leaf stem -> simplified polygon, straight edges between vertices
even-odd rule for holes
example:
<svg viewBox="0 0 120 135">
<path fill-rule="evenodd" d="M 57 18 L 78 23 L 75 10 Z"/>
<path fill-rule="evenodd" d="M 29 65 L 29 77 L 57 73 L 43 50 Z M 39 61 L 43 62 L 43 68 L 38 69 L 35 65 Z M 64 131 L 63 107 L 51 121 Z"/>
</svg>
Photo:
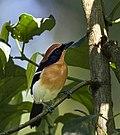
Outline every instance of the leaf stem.
<svg viewBox="0 0 120 135">
<path fill-rule="evenodd" d="M 16 39 L 15 39 L 17 47 L 18 47 L 20 53 L 21 55 L 22 50 L 20 46 L 19 41 Z"/>
<path fill-rule="evenodd" d="M 23 55 L 25 47 L 25 43 L 23 42 L 22 50 L 21 52 Z"/>
<path fill-rule="evenodd" d="M 29 62 L 37 67 L 39 67 L 39 65 L 28 58 L 23 54 L 21 55 L 23 56 L 17 56 L 12 58 L 15 59 L 19 59 L 23 61 L 24 60 L 28 61 Z"/>
</svg>

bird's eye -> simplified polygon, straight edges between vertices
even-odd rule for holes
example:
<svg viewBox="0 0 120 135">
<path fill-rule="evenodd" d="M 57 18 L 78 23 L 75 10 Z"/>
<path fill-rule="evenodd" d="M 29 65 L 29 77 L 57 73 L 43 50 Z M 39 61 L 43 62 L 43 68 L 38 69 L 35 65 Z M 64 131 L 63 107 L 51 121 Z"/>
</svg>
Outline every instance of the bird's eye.
<svg viewBox="0 0 120 135">
<path fill-rule="evenodd" d="M 62 52 L 58 49 L 57 48 L 54 52 L 54 54 L 58 55 L 59 54 Z"/>
</svg>

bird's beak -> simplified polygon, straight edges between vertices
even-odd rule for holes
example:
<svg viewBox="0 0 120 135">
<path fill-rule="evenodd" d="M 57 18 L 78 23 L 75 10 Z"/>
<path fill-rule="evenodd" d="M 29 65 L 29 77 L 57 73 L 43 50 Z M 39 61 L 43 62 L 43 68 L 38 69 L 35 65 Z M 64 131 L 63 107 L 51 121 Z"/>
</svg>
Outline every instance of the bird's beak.
<svg viewBox="0 0 120 135">
<path fill-rule="evenodd" d="M 62 46 L 64 47 L 64 51 L 65 50 L 71 46 L 74 42 L 75 41 L 73 41 L 66 43 L 62 44 Z"/>
</svg>

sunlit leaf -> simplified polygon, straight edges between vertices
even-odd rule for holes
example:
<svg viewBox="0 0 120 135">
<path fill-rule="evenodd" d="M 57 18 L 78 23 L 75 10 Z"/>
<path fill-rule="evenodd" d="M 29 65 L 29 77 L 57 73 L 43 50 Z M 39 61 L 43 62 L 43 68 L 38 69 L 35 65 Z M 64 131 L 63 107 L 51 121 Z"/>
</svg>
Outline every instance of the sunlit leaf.
<svg viewBox="0 0 120 135">
<path fill-rule="evenodd" d="M 29 14 L 25 13 L 21 15 L 20 15 L 18 23 L 14 25 L 12 25 L 9 27 L 7 27 L 8 29 L 11 33 L 12 37 L 20 41 L 20 42 L 24 42 L 25 43 L 29 42 L 30 39 L 33 39 L 33 36 L 42 34 L 45 30 L 49 30 L 50 31 L 55 25 L 55 20 L 53 16 L 51 15 L 47 18 L 36 18 Z"/>
<path fill-rule="evenodd" d="M 110 65 L 112 69 L 116 69 L 116 67 L 115 63 L 111 63 L 110 61 Z"/>
<path fill-rule="evenodd" d="M 84 68 L 89 69 L 89 53 L 88 49 L 89 51 L 88 44 L 88 38 L 89 37 L 85 36 L 77 42 L 74 46 L 70 46 L 73 47 L 73 48 L 68 49 L 65 56 L 65 60 L 68 65 L 73 66 Z"/>
<path fill-rule="evenodd" d="M 74 134 L 79 135 L 93 135 L 94 133 L 94 129 L 95 131 L 93 123 L 95 123 L 96 116 L 92 115 L 88 115 L 90 116 L 86 116 L 74 118 L 68 120 L 64 125 L 62 129 L 62 135 L 69 135 L 67 134 L 72 135 Z"/>
<path fill-rule="evenodd" d="M 0 67 L 3 68 L 4 68 L 4 67 L 6 63 L 7 62 L 8 62 L 11 49 L 11 47 L 6 43 L 0 40 Z"/>
<path fill-rule="evenodd" d="M 112 24 L 116 24 L 120 23 L 120 18 L 117 19 L 113 21 L 112 20 Z"/>
<path fill-rule="evenodd" d="M 6 62 L 7 62 L 5 54 L 1 48 L 0 49 L 0 66 L 3 70 L 3 66 L 4 67 Z"/>
<path fill-rule="evenodd" d="M 38 132 L 32 132 L 25 134 L 26 135 L 40 135 L 40 133 Z"/>
<path fill-rule="evenodd" d="M 9 31 L 7 29 L 8 26 L 10 26 L 10 22 L 7 22 L 3 24 L 2 29 L 0 33 L 0 39 L 4 40 L 7 44 L 8 43 L 9 33 Z"/>
</svg>

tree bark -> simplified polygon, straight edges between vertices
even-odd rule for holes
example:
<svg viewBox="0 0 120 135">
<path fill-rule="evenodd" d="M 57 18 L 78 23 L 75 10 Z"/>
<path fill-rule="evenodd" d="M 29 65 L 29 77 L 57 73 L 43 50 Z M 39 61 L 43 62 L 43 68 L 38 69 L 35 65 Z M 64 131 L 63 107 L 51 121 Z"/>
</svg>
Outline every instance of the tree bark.
<svg viewBox="0 0 120 135">
<path fill-rule="evenodd" d="M 110 70 L 109 63 L 108 59 L 104 56 L 101 50 L 102 50 L 102 46 L 101 37 L 104 35 L 108 36 L 107 35 L 107 33 L 105 29 L 105 25 L 104 21 L 102 8 L 101 3 L 102 5 L 101 0 L 82 0 L 84 10 L 86 17 L 87 23 L 87 27 L 90 32 L 89 41 L 89 62 L 90 66 L 91 80 L 93 81 L 97 81 L 100 83 L 100 87 L 98 88 L 96 87 L 92 88 L 92 90 L 94 101 L 94 113 L 98 115 L 98 114 L 102 114 L 102 118 L 100 115 L 96 123 L 97 128 L 96 130 L 96 134 L 100 135 L 104 135 L 107 133 L 109 134 L 107 135 L 111 135 L 115 127 L 114 120 L 112 119 L 109 123 L 109 120 L 112 116 L 113 118 L 113 107 L 111 95 L 111 83 Z"/>
</svg>

